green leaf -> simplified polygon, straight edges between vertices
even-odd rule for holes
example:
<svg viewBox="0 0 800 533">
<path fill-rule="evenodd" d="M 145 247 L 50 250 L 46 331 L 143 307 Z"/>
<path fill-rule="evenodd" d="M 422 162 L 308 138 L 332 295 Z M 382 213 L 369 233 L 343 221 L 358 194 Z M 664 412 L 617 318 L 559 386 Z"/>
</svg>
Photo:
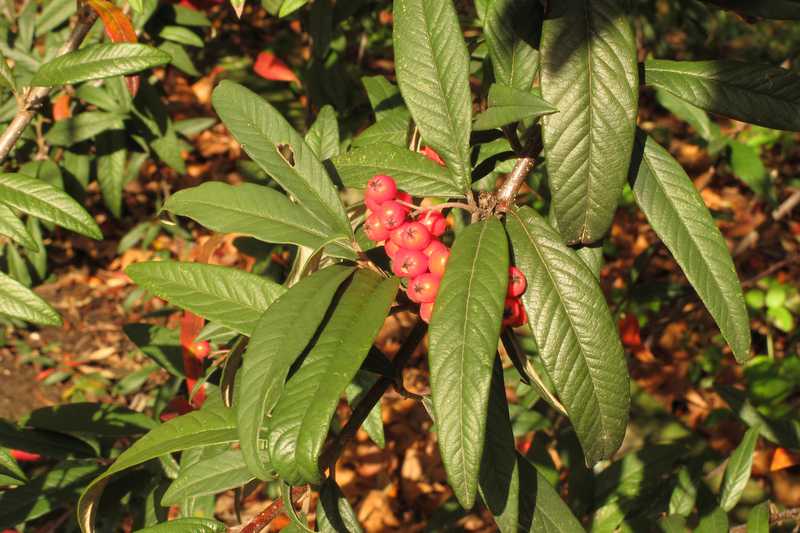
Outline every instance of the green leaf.
<svg viewBox="0 0 800 533">
<path fill-rule="evenodd" d="M 445 0 L 433 2 L 424 0 L 394 0 L 394 23 L 395 65 L 400 90 L 425 143 L 438 152 L 446 163 L 462 192 L 469 191 L 471 184 L 471 170 L 469 144 L 472 112 L 470 88 L 468 80 L 469 68 L 469 58 L 452 0 Z"/>
<path fill-rule="evenodd" d="M 757 425 L 748 429 L 739 445 L 730 457 L 724 473 L 720 496 L 720 506 L 727 512 L 731 511 L 736 505 L 741 497 L 747 483 L 750 478 L 755 448 L 758 440 L 760 429 Z"/>
<path fill-rule="evenodd" d="M 387 112 L 386 116 L 360 133 L 353 141 L 353 148 L 361 148 L 378 144 L 388 143 L 400 147 L 407 148 L 408 144 L 407 139 L 409 132 L 410 117 L 406 111 L 391 110 Z"/>
<path fill-rule="evenodd" d="M 0 85 L 5 86 L 15 92 L 17 90 L 16 86 L 16 82 L 11 69 L 8 64 L 6 59 L 2 53 L 0 53 Z"/>
<path fill-rule="evenodd" d="M 541 31 L 542 13 L 541 7 L 535 3 L 522 0 L 489 0 L 486 10 L 484 25 L 484 34 L 491 59 L 495 78 L 498 83 L 524 91 L 531 90 L 539 65 L 539 51 L 534 47 L 539 41 Z"/>
<path fill-rule="evenodd" d="M 407 121 L 409 116 L 402 99 L 398 87 L 390 82 L 383 76 L 365 76 L 361 80 L 366 90 L 369 101 L 376 117 L 376 122 L 393 115 L 404 114 Z"/>
<path fill-rule="evenodd" d="M 169 55 L 150 46 L 134 43 L 103 43 L 84 47 L 79 50 L 57 57 L 41 66 L 29 84 L 33 86 L 54 86 L 70 84 L 122 75 L 132 74 L 152 67 L 165 64 L 171 60 Z"/>
<path fill-rule="evenodd" d="M 355 512 L 348 502 L 336 483 L 332 479 L 327 479 L 322 486 L 317 506 L 317 522 L 319 533 L 361 533 L 363 530 L 359 523 Z"/>
<path fill-rule="evenodd" d="M 251 472 L 261 479 L 271 479 L 271 472 L 264 463 L 259 453 L 259 435 L 265 416 L 270 413 L 283 393 L 285 381 L 292 365 L 313 337 L 324 317 L 336 291 L 353 270 L 342 266 L 331 266 L 301 280 L 272 304 L 260 318 L 254 329 L 243 359 L 240 390 L 245 391 L 235 404 L 242 452 Z"/>
<path fill-rule="evenodd" d="M 651 138 L 642 134 L 637 137 L 635 153 L 631 169 L 632 188 L 637 202 L 654 230 L 670 251 L 716 322 L 730 346 L 737 361 L 742 362 L 750 356 L 750 331 L 748 314 L 738 278 L 725 241 L 692 182 L 680 165 L 669 153 Z"/>
<path fill-rule="evenodd" d="M 679 515 L 685 517 L 689 517 L 694 508 L 697 494 L 697 488 L 694 481 L 686 467 L 681 467 L 677 476 L 677 483 L 671 495 L 669 503 L 669 513 L 672 515 Z"/>
<path fill-rule="evenodd" d="M 377 174 L 388 174 L 394 178 L 399 188 L 415 196 L 448 197 L 463 197 L 463 193 L 448 170 L 419 153 L 411 151 L 404 147 L 386 143 L 380 143 L 356 149 L 335 157 L 332 161 L 345 187 L 364 189 L 367 181 Z"/>
<path fill-rule="evenodd" d="M 729 140 L 728 143 L 731 149 L 731 167 L 735 176 L 745 183 L 748 187 L 761 196 L 766 196 L 768 192 L 769 180 L 767 171 L 761 159 L 760 149 L 734 140 Z"/>
<path fill-rule="evenodd" d="M 765 501 L 751 508 L 747 518 L 746 531 L 749 533 L 769 533 L 769 502 Z"/>
<path fill-rule="evenodd" d="M 123 325 L 123 331 L 134 344 L 148 357 L 157 363 L 171 374 L 180 379 L 184 378 L 182 349 L 178 330 L 150 324 L 138 323 L 132 323 Z"/>
<path fill-rule="evenodd" d="M 437 420 L 438 441 L 449 483 L 462 506 L 469 509 L 474 503 L 486 425 L 486 417 L 493 362 L 496 356 L 508 279 L 509 254 L 507 240 L 501 223 L 495 217 L 466 227 L 458 234 L 438 294 L 431 321 L 429 359 L 433 405 Z"/>
<path fill-rule="evenodd" d="M 135 533 L 225 533 L 229 529 L 222 523 L 212 519 L 204 518 L 188 517 L 190 518 L 181 518 L 158 524 L 142 529 L 136 531 Z"/>
<path fill-rule="evenodd" d="M 276 405 L 269 425 L 268 440 L 269 455 L 273 466 L 283 480 L 292 485 L 320 482 L 321 476 L 318 461 L 331 419 L 341 395 L 358 370 L 382 325 L 398 288 L 398 278 L 385 279 L 370 270 L 358 270 L 336 304 L 332 316 L 322 329 L 300 368 L 288 381 L 284 392 Z"/>
<path fill-rule="evenodd" d="M 683 516 L 677 515 L 667 515 L 660 519 L 658 522 L 660 529 L 663 533 L 686 533 L 687 529 L 686 524 L 686 520 Z"/>
<path fill-rule="evenodd" d="M 9 451 L 3 448 L 0 448 L 0 477 L 10 478 L 18 483 L 7 483 L 10 484 L 24 484 L 28 479 L 25 473 L 20 467 Z"/>
<path fill-rule="evenodd" d="M 316 156 L 321 161 L 327 160 L 339 154 L 340 148 L 339 128 L 336 113 L 333 107 L 325 104 L 319 112 L 315 121 L 309 130 L 306 135 L 305 140 Z"/>
<path fill-rule="evenodd" d="M 529 118 L 537 118 L 544 115 L 554 113 L 558 110 L 530 91 L 523 91 L 499 84 L 493 84 L 490 88 L 488 98 L 489 108 L 475 117 L 473 129 L 478 130 L 485 130 L 497 128 Z"/>
<path fill-rule="evenodd" d="M 722 135 L 719 126 L 710 120 L 709 116 L 704 110 L 685 101 L 664 90 L 659 89 L 656 93 L 656 97 L 659 103 L 680 119 L 686 122 L 695 129 L 698 135 L 709 143 L 719 139 Z"/>
<path fill-rule="evenodd" d="M 235 186 L 220 182 L 207 182 L 199 186 L 183 190 L 171 196 L 164 205 L 164 209 L 181 216 L 189 217 L 211 230 L 226 233 L 239 233 L 251 236 L 268 243 L 280 243 L 295 244 L 316 249 L 330 240 L 329 231 L 325 226 L 307 216 L 307 212 L 300 206 L 290 201 L 287 196 L 271 188 L 251 183 L 245 183 Z"/>
<path fill-rule="evenodd" d="M 94 532 L 94 519 L 101 494 L 110 477 L 115 474 L 166 454 L 193 448 L 233 442 L 237 440 L 236 423 L 233 411 L 219 404 L 192 412 L 173 419 L 151 431 L 124 451 L 107 470 L 88 485 L 82 494 L 77 509 L 79 526 L 84 533 Z"/>
<path fill-rule="evenodd" d="M 138 284 L 159 297 L 212 321 L 217 322 L 247 335 L 251 334 L 260 316 L 285 290 L 282 286 L 268 279 L 233 268 L 209 264 L 169 261 L 134 263 L 126 269 L 126 273 Z"/>
<path fill-rule="evenodd" d="M 283 0 L 279 12 L 279 17 L 283 18 L 293 13 L 301 8 L 307 4 L 309 0 Z"/>
<path fill-rule="evenodd" d="M 25 226 L 10 208 L 3 204 L 0 204 L 0 235 L 5 236 L 29 250 L 34 251 L 38 251 L 39 247 L 35 240 L 27 231 Z"/>
<path fill-rule="evenodd" d="M 304 208 L 328 230 L 329 238 L 340 237 L 352 239 L 352 231 L 336 189 L 330 180 L 324 167 L 304 140 L 272 106 L 256 94 L 242 86 L 229 81 L 223 81 L 215 90 L 212 98 L 213 104 L 220 117 L 244 150 Z"/>
<path fill-rule="evenodd" d="M 0 271 L 0 314 L 20 319 L 28 322 L 45 325 L 60 326 L 62 322 L 58 313 L 43 299 L 22 284 Z"/>
<path fill-rule="evenodd" d="M 93 457 L 95 453 L 85 442 L 65 435 L 25 428 L 21 428 L 0 418 L 0 447 L 15 449 L 40 454 L 49 458 L 60 459 L 74 457 Z"/>
<path fill-rule="evenodd" d="M 730 407 L 733 412 L 750 427 L 759 427 L 761 436 L 774 443 L 784 447 L 796 449 L 800 448 L 800 423 L 795 419 L 771 420 L 762 416 L 758 409 L 749 401 L 745 392 L 730 386 L 720 386 L 714 388 Z"/>
<path fill-rule="evenodd" d="M 75 117 L 56 122 L 45 135 L 45 140 L 52 145 L 61 146 L 70 146 L 95 137 L 99 134 L 108 130 L 123 130 L 122 121 L 125 116 L 120 114 L 97 111 L 89 111 L 81 113 Z"/>
<path fill-rule="evenodd" d="M 769 128 L 796 131 L 800 131 L 800 76 L 782 68 L 767 65 L 725 60 L 693 61 L 650 60 L 645 63 L 645 84 L 667 91 L 691 104 L 710 112 Z"/>
<path fill-rule="evenodd" d="M 345 393 L 349 404 L 353 409 L 357 406 L 370 389 L 379 380 L 378 376 L 369 372 L 359 371 L 352 382 L 346 387 Z M 385 438 L 381 407 L 381 403 L 379 401 L 371 410 L 361 426 L 367 434 L 379 448 L 383 449 L 385 446 Z"/>
<path fill-rule="evenodd" d="M 204 43 L 203 39 L 190 29 L 185 27 L 172 25 L 167 25 L 159 32 L 159 36 L 164 39 L 172 41 L 184 45 L 202 48 L 204 47 Z"/>
<path fill-rule="evenodd" d="M 563 243 L 561 236 L 533 209 L 525 207 L 515 211 L 509 211 L 506 220 L 506 228 L 511 239 L 516 266 L 527 276 L 528 289 L 522 298 L 543 363 L 576 431 L 588 465 L 609 457 L 620 447 L 627 423 L 630 399 L 628 371 L 617 329 L 596 278 L 575 253 Z"/>
<path fill-rule="evenodd" d="M 716 507 L 710 512 L 701 517 L 700 521 L 693 533 L 726 533 L 729 529 L 729 522 L 727 514 L 723 509 Z"/>
<path fill-rule="evenodd" d="M 143 434 L 159 425 L 153 419 L 142 413 L 136 412 L 122 406 L 87 402 L 78 402 L 40 408 L 33 411 L 25 418 L 24 425 L 44 430 L 70 434 L 71 433 L 116 438 Z"/>
<path fill-rule="evenodd" d="M 800 20 L 800 7 L 796 0 L 761 0 L 754 2 L 751 0 L 702 0 L 705 2 L 715 4 L 724 9 L 731 10 L 746 16 L 771 19 L 794 20 Z"/>
<path fill-rule="evenodd" d="M 106 205 L 116 218 L 120 218 L 122 210 L 123 189 L 125 184 L 125 174 L 127 157 L 126 140 L 126 134 L 123 122 L 119 121 L 109 129 L 99 134 L 96 139 L 97 155 L 97 179 Z"/>
<path fill-rule="evenodd" d="M 603 250 L 601 246 L 594 246 L 590 247 L 582 247 L 577 249 L 576 252 L 579 257 L 592 273 L 599 282 L 600 280 L 601 271 L 604 264 Z"/>
<path fill-rule="evenodd" d="M 102 468 L 98 465 L 93 463 L 88 464 L 75 461 L 69 461 L 60 463 L 42 475 L 33 479 L 23 486 L 0 493 L 0 527 L 10 528 L 22 523 L 42 516 L 56 509 L 64 507 L 78 495 L 82 487 Z"/>
<path fill-rule="evenodd" d="M 180 472 L 178 476 L 169 486 L 161 498 L 161 504 L 166 506 L 177 505 L 189 498 L 207 495 L 214 495 L 246 484 L 251 481 L 254 477 L 247 467 L 241 450 L 236 449 L 227 451 L 195 463 Z"/>
<path fill-rule="evenodd" d="M 543 138 L 547 159 L 548 176 L 557 228 L 568 243 L 591 243 L 601 238 L 610 227 L 627 175 L 635 129 L 638 102 L 637 51 L 629 13 L 623 0 L 564 0 L 551 9 L 543 24 L 541 88 L 543 98 L 561 111 L 543 118 Z"/>
<path fill-rule="evenodd" d="M 480 474 L 480 490 L 482 498 L 494 517 L 500 531 L 504 533 L 538 532 L 542 531 L 570 533 L 583 531 L 582 527 L 565 503 L 548 482 L 528 460 L 517 453 L 507 403 L 501 368 L 497 360 L 493 374 L 487 416 L 486 442 L 482 458 Z"/>
</svg>

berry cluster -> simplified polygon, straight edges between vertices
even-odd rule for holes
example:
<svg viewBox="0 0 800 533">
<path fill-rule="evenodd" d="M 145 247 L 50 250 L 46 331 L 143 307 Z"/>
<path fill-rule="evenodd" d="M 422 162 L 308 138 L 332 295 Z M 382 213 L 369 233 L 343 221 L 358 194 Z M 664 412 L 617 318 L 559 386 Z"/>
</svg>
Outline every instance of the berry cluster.
<svg viewBox="0 0 800 533">
<path fill-rule="evenodd" d="M 390 176 L 377 175 L 368 181 L 365 196 L 368 214 L 364 227 L 365 233 L 370 240 L 383 245 L 387 254 L 392 261 L 392 271 L 398 276 L 407 280 L 406 294 L 414 302 L 420 304 L 420 317 L 426 322 L 430 321 L 434 303 L 450 254 L 449 248 L 438 239 L 447 231 L 447 221 L 440 211 L 431 209 L 415 211 L 416 217 L 412 217 L 410 209 L 413 205 L 411 196 L 397 189 L 396 183 Z M 503 325 L 516 327 L 526 323 L 527 317 L 519 298 L 526 289 L 525 275 L 512 266 L 509 272 L 509 286 L 505 307 Z"/>
<path fill-rule="evenodd" d="M 503 326 L 519 327 L 525 324 L 528 319 L 526 312 L 520 298 L 527 288 L 527 280 L 523 273 L 514 266 L 509 267 L 509 277 L 507 293 L 504 307 L 503 322 Z"/>
<path fill-rule="evenodd" d="M 368 182 L 365 194 L 365 201 L 369 211 L 364 227 L 367 237 L 371 240 L 379 243 L 383 242 L 386 253 L 392 260 L 392 270 L 396 275 L 408 280 L 406 293 L 413 302 L 420 304 L 420 317 L 427 322 L 431 317 L 433 306 L 450 252 L 449 248 L 438 239 L 447 230 L 447 222 L 441 212 L 434 210 L 422 210 L 415 219 L 411 218 L 408 205 L 412 199 L 407 193 L 398 191 L 395 181 L 390 176 L 376 175 Z"/>
</svg>

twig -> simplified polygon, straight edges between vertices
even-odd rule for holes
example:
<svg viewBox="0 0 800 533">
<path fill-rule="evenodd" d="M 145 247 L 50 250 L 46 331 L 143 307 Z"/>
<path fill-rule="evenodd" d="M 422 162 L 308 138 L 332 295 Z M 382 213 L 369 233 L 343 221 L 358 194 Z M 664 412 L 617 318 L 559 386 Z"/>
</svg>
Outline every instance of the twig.
<svg viewBox="0 0 800 533">
<path fill-rule="evenodd" d="M 770 510 L 769 523 L 770 526 L 779 525 L 785 522 L 792 521 L 796 523 L 800 523 L 800 508 L 794 508 L 779 512 Z M 730 528 L 729 533 L 747 533 L 747 524 L 743 524 Z"/>
<path fill-rule="evenodd" d="M 283 499 L 278 497 L 274 502 L 255 517 L 239 531 L 242 533 L 258 533 L 271 523 L 280 513 L 283 508 Z M 306 492 L 306 487 L 294 487 L 292 490 L 292 499 L 296 504 Z"/>
<path fill-rule="evenodd" d="M 791 212 L 800 202 L 800 190 L 797 190 L 790 195 L 786 200 L 782 202 L 778 208 L 773 211 L 772 216 L 774 220 L 780 220 Z"/>
<path fill-rule="evenodd" d="M 799 260 L 800 260 L 800 254 L 791 254 L 768 267 L 768 268 L 749 279 L 742 282 L 742 286 L 746 288 L 755 285 L 756 282 L 765 277 L 769 276 L 791 264 Z"/>
<path fill-rule="evenodd" d="M 24 131 L 36 115 L 42 103 L 50 93 L 52 87 L 34 87 L 29 88 L 15 117 L 0 137 L 0 164 L 4 161 L 17 142 Z M 77 21 L 72 32 L 57 53 L 56 57 L 62 56 L 78 49 L 97 18 L 97 14 L 89 7 L 85 6 L 79 9 Z"/>
<path fill-rule="evenodd" d="M 420 321 L 416 324 L 393 360 L 393 364 L 396 374 L 394 378 L 383 377 L 379 379 L 357 405 L 347 423 L 335 440 L 321 456 L 319 462 L 321 469 L 332 468 L 346 445 L 355 435 L 373 408 L 380 400 L 384 393 L 401 378 L 401 370 L 407 363 L 426 333 L 426 328 L 424 323 Z"/>
<path fill-rule="evenodd" d="M 518 191 L 521 186 L 534 166 L 535 162 L 533 157 L 528 156 L 518 159 L 513 169 L 497 193 L 497 206 L 499 210 L 504 211 L 514 202 Z"/>
</svg>

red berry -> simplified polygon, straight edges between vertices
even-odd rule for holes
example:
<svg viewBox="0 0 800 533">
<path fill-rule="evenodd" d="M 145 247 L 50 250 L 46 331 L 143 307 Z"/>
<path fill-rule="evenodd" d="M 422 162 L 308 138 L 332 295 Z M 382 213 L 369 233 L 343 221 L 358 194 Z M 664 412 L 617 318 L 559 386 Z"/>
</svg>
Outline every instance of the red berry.
<svg viewBox="0 0 800 533">
<path fill-rule="evenodd" d="M 527 281 L 525 276 L 516 266 L 511 266 L 509 269 L 509 278 L 507 296 L 515 298 L 520 296 L 527 290 Z"/>
<path fill-rule="evenodd" d="M 198 342 L 192 343 L 190 350 L 196 357 L 201 359 L 207 357 L 210 352 L 210 345 L 208 341 Z"/>
<path fill-rule="evenodd" d="M 377 212 L 381 222 L 386 229 L 391 231 L 399 227 L 405 222 L 409 212 L 409 209 L 395 201 L 390 200 L 390 201 L 383 202 Z"/>
<path fill-rule="evenodd" d="M 426 272 L 428 267 L 428 260 L 426 256 L 419 251 L 405 249 L 401 248 L 397 252 L 394 257 L 392 263 L 392 270 L 397 276 L 411 278 L 418 276 Z"/>
<path fill-rule="evenodd" d="M 409 284 L 407 291 L 409 298 L 413 301 L 419 303 L 430 303 L 435 300 L 440 284 L 441 278 L 431 273 L 424 273 L 413 278 Z"/>
<path fill-rule="evenodd" d="M 435 252 L 443 250 L 450 250 L 442 242 L 437 239 L 433 239 L 427 247 L 422 251 L 426 256 L 431 257 Z"/>
<path fill-rule="evenodd" d="M 432 315 L 434 303 L 430 302 L 431 303 L 422 303 L 420 306 L 419 315 L 422 320 L 427 323 L 431 323 L 430 322 Z"/>
<path fill-rule="evenodd" d="M 437 247 L 429 256 L 429 268 L 430 272 L 437 276 L 442 277 L 445 271 L 447 262 L 451 254 L 450 249 L 443 245 L 441 247 Z"/>
<path fill-rule="evenodd" d="M 413 203 L 413 198 L 409 193 L 405 192 L 399 191 L 396 198 L 399 202 L 400 201 L 408 203 Z"/>
<path fill-rule="evenodd" d="M 434 237 L 438 237 L 444 234 L 447 228 L 447 221 L 440 211 L 436 210 L 426 210 L 417 220 L 424 225 Z"/>
<path fill-rule="evenodd" d="M 513 327 L 520 327 L 524 325 L 528 320 L 527 312 L 521 302 L 518 300 L 519 305 L 517 307 L 517 313 L 514 317 L 513 323 L 509 324 Z"/>
<path fill-rule="evenodd" d="M 381 222 L 380 217 L 374 213 L 369 216 L 364 224 L 364 229 L 365 233 L 369 239 L 375 242 L 383 241 L 389 238 L 390 234 L 389 230 L 386 229 Z"/>
<path fill-rule="evenodd" d="M 365 193 L 365 198 L 380 203 L 390 200 L 394 200 L 397 196 L 397 189 L 396 182 L 390 176 L 382 175 L 377 175 L 368 181 Z"/>
<path fill-rule="evenodd" d="M 401 248 L 396 244 L 390 240 L 387 240 L 384 245 L 385 251 L 389 258 L 394 258 L 396 254 Z"/>
<path fill-rule="evenodd" d="M 502 322 L 503 326 L 512 326 L 518 318 L 520 311 L 521 305 L 520 301 L 516 298 L 506 298 L 504 306 L 503 316 L 503 320 Z"/>
<path fill-rule="evenodd" d="M 376 213 L 380 210 L 381 203 L 374 200 L 368 199 L 370 198 L 365 198 L 365 205 L 367 206 L 368 210 L 372 212 L 372 213 Z"/>
<path fill-rule="evenodd" d="M 430 243 L 432 238 L 430 233 L 424 225 L 418 222 L 407 222 L 391 232 L 391 240 L 402 248 L 413 250 L 424 250 Z"/>
</svg>

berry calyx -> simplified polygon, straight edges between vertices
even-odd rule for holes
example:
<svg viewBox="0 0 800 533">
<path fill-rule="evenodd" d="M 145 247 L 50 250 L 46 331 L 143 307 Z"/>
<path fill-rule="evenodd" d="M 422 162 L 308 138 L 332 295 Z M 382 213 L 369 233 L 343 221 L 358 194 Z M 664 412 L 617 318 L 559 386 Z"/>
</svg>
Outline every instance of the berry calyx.
<svg viewBox="0 0 800 533">
<path fill-rule="evenodd" d="M 428 259 L 422 252 L 415 250 L 411 250 L 400 248 L 395 255 L 392 262 L 392 270 L 397 276 L 411 278 L 424 274 L 428 268 Z"/>
<path fill-rule="evenodd" d="M 420 222 L 406 222 L 398 228 L 391 232 L 391 240 L 400 247 L 411 250 L 424 250 L 430 243 L 432 238 L 430 233 L 426 227 Z"/>
<path fill-rule="evenodd" d="M 431 323 L 430 322 L 432 315 L 434 303 L 431 302 L 427 303 L 422 303 L 420 306 L 419 315 L 422 320 L 427 323 Z"/>
<path fill-rule="evenodd" d="M 428 210 L 418 217 L 418 221 L 424 225 L 434 237 L 438 237 L 444 234 L 447 229 L 447 221 L 440 211 L 432 210 Z"/>
<path fill-rule="evenodd" d="M 514 298 L 521 296 L 527 290 L 527 281 L 525 276 L 516 266 L 511 266 L 509 269 L 509 278 L 507 296 Z"/>
<path fill-rule="evenodd" d="M 408 208 L 394 201 L 390 200 L 382 203 L 376 212 L 379 217 L 381 222 L 386 229 L 391 231 L 399 227 L 405 222 L 409 212 Z"/>
<path fill-rule="evenodd" d="M 386 175 L 376 175 L 368 181 L 365 193 L 365 199 L 376 202 L 379 204 L 389 200 L 394 200 L 397 196 L 398 191 L 394 179 Z"/>
<path fill-rule="evenodd" d="M 441 278 L 431 273 L 424 273 L 412 279 L 407 289 L 407 294 L 412 301 L 419 303 L 430 303 L 434 301 L 439 289 Z"/>
<path fill-rule="evenodd" d="M 440 277 L 444 275 L 447 263 L 451 253 L 450 249 L 443 245 L 441 245 L 433 250 L 428 257 L 429 259 L 429 263 L 428 267 L 431 273 Z M 431 248 L 430 244 L 428 248 Z"/>
<path fill-rule="evenodd" d="M 367 237 L 374 242 L 384 241 L 390 237 L 390 231 L 386 229 L 382 223 L 378 214 L 374 213 L 369 216 L 364 224 L 364 230 Z"/>
</svg>

